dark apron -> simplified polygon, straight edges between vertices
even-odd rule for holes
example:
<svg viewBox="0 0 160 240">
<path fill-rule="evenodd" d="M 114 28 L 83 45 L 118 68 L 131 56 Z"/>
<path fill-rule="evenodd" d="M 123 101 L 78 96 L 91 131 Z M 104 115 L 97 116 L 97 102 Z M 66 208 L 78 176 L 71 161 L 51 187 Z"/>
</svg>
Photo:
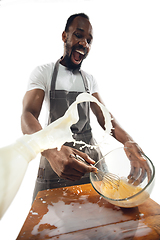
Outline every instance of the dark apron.
<svg viewBox="0 0 160 240">
<path fill-rule="evenodd" d="M 33 201 L 36 196 L 38 192 L 43 190 L 68 186 L 84 184 L 90 182 L 89 177 L 89 173 L 84 176 L 78 181 L 72 181 L 60 178 L 53 170 L 50 165 L 50 164 L 46 158 L 42 156 L 40 162 L 36 183 L 33 196 Z M 51 84 L 50 97 L 50 112 L 48 124 L 54 121 L 63 116 L 66 111 L 69 107 L 76 99 L 76 97 L 82 92 L 71 91 L 71 92 L 63 90 L 55 90 L 55 87 L 60 60 L 58 60 L 55 65 L 53 72 Z M 90 113 L 89 115 L 90 107 L 90 102 L 83 102 L 78 105 L 79 121 L 75 124 L 71 126 L 71 129 L 73 134 L 73 138 L 78 141 L 82 140 L 86 143 L 91 145 L 95 145 L 96 143 L 92 136 L 90 122 Z M 99 149 L 93 149 L 86 147 L 81 150 L 87 154 L 93 159 L 97 162 L 102 156 L 102 155 Z M 80 73 L 82 77 L 85 89 L 85 91 L 89 93 L 88 85 L 86 79 L 85 74 L 81 69 Z M 63 144 L 69 146 L 73 148 L 79 149 L 82 145 L 78 144 L 73 144 L 73 142 Z"/>
</svg>

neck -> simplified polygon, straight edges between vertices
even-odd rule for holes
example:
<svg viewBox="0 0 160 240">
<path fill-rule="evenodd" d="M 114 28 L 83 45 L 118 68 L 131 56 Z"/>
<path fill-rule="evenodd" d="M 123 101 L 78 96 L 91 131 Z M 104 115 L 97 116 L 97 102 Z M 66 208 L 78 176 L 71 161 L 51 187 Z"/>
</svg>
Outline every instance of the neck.
<svg viewBox="0 0 160 240">
<path fill-rule="evenodd" d="M 66 67 L 67 67 L 66 61 L 64 56 L 62 56 L 60 62 L 60 64 Z"/>
<path fill-rule="evenodd" d="M 63 55 L 63 56 L 60 61 L 60 65 L 61 64 L 67 68 L 67 69 L 72 71 L 79 70 L 80 70 L 82 62 L 78 65 L 73 64 L 70 58 L 71 57 L 66 56 L 68 55 Z"/>
</svg>

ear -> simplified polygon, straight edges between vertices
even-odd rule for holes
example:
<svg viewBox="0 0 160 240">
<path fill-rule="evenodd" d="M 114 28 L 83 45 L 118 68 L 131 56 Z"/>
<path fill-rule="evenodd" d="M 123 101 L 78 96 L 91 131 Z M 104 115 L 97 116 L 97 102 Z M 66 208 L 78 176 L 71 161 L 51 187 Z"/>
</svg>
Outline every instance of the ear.
<svg viewBox="0 0 160 240">
<path fill-rule="evenodd" d="M 67 34 L 64 30 L 62 34 L 62 39 L 65 44 L 67 41 Z"/>
</svg>

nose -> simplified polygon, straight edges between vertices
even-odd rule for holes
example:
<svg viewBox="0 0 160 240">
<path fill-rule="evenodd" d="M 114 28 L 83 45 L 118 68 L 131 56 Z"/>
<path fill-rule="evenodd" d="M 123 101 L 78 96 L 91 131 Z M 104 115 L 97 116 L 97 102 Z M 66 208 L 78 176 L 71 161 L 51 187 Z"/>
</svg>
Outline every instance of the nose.
<svg viewBox="0 0 160 240">
<path fill-rule="evenodd" d="M 85 48 L 87 48 L 88 50 L 89 46 L 89 45 L 86 39 L 81 39 L 83 40 L 79 41 L 79 44 Z"/>
</svg>

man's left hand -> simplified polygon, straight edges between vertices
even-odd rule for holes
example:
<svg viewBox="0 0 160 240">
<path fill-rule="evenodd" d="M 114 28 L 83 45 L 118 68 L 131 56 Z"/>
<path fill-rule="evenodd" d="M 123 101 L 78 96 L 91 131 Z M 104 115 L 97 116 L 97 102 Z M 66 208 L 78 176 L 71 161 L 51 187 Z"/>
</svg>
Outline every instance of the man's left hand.
<svg viewBox="0 0 160 240">
<path fill-rule="evenodd" d="M 140 148 L 138 144 L 133 141 L 127 141 L 124 145 L 125 148 L 124 149 L 127 156 L 131 162 L 131 168 L 130 173 L 128 177 L 129 181 L 129 183 L 133 183 L 135 186 L 139 185 L 145 178 L 147 174 L 148 178 L 148 182 L 151 178 L 151 170 L 149 166 L 141 148 Z"/>
</svg>

